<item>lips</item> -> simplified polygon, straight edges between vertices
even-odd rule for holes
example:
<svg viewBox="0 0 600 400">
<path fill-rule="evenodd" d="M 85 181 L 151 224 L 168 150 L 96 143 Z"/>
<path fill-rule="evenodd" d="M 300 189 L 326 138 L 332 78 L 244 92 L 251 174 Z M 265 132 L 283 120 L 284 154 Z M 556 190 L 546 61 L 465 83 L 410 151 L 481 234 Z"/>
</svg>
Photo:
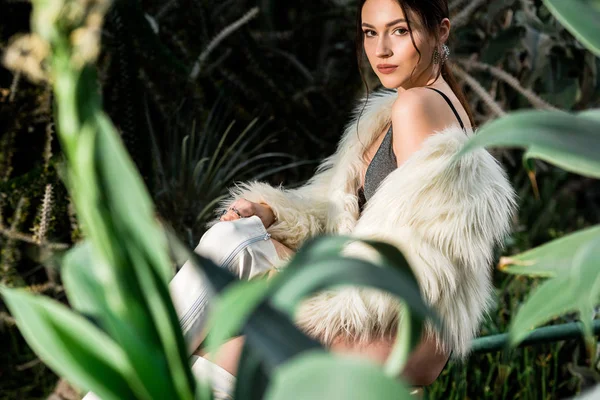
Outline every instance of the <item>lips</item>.
<svg viewBox="0 0 600 400">
<path fill-rule="evenodd" d="M 378 71 L 384 74 L 389 74 L 395 71 L 398 67 L 397 65 L 383 64 L 379 64 L 381 65 L 377 65 L 377 67 Z"/>
</svg>

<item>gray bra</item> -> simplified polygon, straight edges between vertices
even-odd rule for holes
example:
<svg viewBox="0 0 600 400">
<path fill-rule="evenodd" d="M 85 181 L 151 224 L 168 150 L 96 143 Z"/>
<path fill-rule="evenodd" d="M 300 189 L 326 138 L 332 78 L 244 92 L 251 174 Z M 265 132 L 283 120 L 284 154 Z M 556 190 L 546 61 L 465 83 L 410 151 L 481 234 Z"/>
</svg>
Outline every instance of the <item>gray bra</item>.
<svg viewBox="0 0 600 400">
<path fill-rule="evenodd" d="M 397 168 L 397 160 L 393 150 L 392 142 L 393 132 L 391 125 L 382 142 L 366 170 L 363 187 L 358 190 L 358 198 L 359 208 L 361 213 L 366 202 L 373 196 L 381 182 L 392 172 Z M 448 97 L 442 92 L 434 88 L 426 87 L 439 93 L 449 105 L 454 113 L 462 129 L 464 129 L 464 125 L 457 111 Z"/>
</svg>

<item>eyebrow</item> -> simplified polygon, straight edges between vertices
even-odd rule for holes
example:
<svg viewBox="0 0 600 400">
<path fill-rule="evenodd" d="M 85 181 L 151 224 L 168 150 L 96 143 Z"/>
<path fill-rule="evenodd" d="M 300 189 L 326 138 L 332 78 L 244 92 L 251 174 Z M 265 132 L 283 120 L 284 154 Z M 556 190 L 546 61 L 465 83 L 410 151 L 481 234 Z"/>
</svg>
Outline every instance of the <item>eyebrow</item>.
<svg viewBox="0 0 600 400">
<path fill-rule="evenodd" d="M 402 18 L 390 22 L 385 25 L 386 28 L 388 28 L 401 22 L 406 22 L 406 19 Z M 368 27 L 373 29 L 377 29 L 374 26 L 367 23 L 362 23 L 362 26 Z"/>
</svg>

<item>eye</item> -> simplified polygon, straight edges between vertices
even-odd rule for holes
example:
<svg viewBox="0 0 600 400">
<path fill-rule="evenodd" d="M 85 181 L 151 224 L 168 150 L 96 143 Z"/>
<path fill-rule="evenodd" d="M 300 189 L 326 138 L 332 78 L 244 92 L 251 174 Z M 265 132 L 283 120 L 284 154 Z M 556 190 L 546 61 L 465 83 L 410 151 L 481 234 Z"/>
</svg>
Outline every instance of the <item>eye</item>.
<svg viewBox="0 0 600 400">
<path fill-rule="evenodd" d="M 408 30 L 404 28 L 399 28 L 395 30 L 394 30 L 393 34 L 394 33 L 398 32 L 400 36 L 402 36 L 408 33 Z"/>
<path fill-rule="evenodd" d="M 364 30 L 363 32 L 366 37 L 373 37 L 375 36 L 375 32 L 372 30 Z"/>
</svg>

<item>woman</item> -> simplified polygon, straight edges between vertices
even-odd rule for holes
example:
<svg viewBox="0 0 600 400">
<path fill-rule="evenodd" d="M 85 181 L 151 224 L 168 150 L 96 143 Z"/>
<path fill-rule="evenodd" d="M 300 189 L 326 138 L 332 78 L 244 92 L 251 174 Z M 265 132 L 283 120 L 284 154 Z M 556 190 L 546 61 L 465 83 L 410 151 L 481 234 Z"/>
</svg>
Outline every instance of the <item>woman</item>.
<svg viewBox="0 0 600 400">
<path fill-rule="evenodd" d="M 425 298 L 441 316 L 445 328 L 439 333 L 429 326 L 421 343 L 410 358 L 402 376 L 414 385 L 427 385 L 435 380 L 451 353 L 458 358 L 465 356 L 489 303 L 492 288 L 490 267 L 494 249 L 508 233 L 515 206 L 515 195 L 501 167 L 485 149 L 472 152 L 453 165 L 450 160 L 472 133 L 472 118 L 468 106 L 447 65 L 448 52 L 446 44 L 450 31 L 447 0 L 359 0 L 357 52 L 360 60 L 363 50 L 383 86 L 394 91 L 383 91 L 371 96 L 358 109 L 360 114 L 347 128 L 334 155 L 325 160 L 311 180 L 299 189 L 287 190 L 256 182 L 243 184 L 231 190 L 233 196 L 223 204 L 221 219 L 203 237 L 197 251 L 225 264 L 243 278 L 250 278 L 283 263 L 307 238 L 325 232 L 386 241 L 402 249 L 415 273 Z M 398 319 L 398 302 L 391 296 L 374 290 L 347 287 L 337 290 L 324 292 L 304 301 L 295 321 L 306 332 L 337 352 L 360 354 L 383 364 L 390 352 Z M 186 264 L 171 283 L 171 292 L 191 349 L 197 346 L 204 321 L 200 310 L 204 307 L 206 290 L 199 280 L 194 290 L 193 268 Z M 200 358 L 198 368 L 208 368 L 225 379 L 224 386 L 232 384 L 243 341 L 242 336 L 227 343 L 214 361 L 220 369 Z M 373 256 L 366 247 L 355 243 L 345 251 L 349 255 L 369 258 Z"/>
</svg>

